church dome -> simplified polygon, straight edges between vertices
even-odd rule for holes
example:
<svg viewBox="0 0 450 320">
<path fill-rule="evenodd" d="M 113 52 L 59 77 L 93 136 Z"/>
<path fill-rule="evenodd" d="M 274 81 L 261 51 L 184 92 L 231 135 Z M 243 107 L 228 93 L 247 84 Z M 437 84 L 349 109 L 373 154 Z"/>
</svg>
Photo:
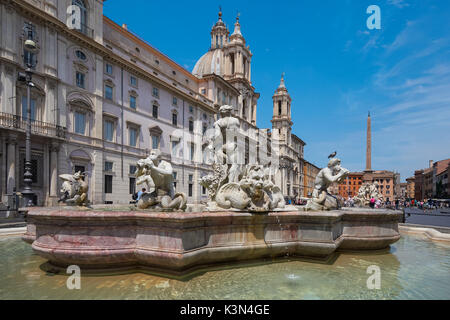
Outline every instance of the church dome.
<svg viewBox="0 0 450 320">
<path fill-rule="evenodd" d="M 204 75 L 211 74 L 215 74 L 223 77 L 224 69 L 224 57 L 223 50 L 220 48 L 209 51 L 200 58 L 195 65 L 192 73 L 198 77 L 202 77 Z"/>
</svg>

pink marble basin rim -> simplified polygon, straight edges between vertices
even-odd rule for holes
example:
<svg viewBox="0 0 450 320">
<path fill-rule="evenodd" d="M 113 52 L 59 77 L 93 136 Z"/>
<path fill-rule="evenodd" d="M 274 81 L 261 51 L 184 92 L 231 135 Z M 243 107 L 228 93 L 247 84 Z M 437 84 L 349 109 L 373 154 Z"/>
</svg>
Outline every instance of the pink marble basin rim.
<svg viewBox="0 0 450 320">
<path fill-rule="evenodd" d="M 340 210 L 325 212 L 272 212 L 268 214 L 253 214 L 242 212 L 171 213 L 136 211 L 101 211 L 93 210 L 81 211 L 56 208 L 31 208 L 27 218 L 27 232 L 23 237 L 24 241 L 31 243 L 34 251 L 54 264 L 60 266 L 75 264 L 85 268 L 111 268 L 125 266 L 145 266 L 158 269 L 180 271 L 197 266 L 228 262 L 274 257 L 284 255 L 325 258 L 337 250 L 371 250 L 385 248 L 399 239 L 398 224 L 402 216 L 402 211 L 361 209 L 357 210 Z"/>
</svg>

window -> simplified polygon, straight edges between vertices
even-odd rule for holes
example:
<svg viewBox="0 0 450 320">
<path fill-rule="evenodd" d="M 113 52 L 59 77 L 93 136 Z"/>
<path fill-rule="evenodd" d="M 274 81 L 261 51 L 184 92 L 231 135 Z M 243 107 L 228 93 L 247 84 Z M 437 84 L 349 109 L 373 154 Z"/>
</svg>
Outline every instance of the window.
<svg viewBox="0 0 450 320">
<path fill-rule="evenodd" d="M 203 124 L 202 131 L 202 133 L 204 136 L 207 130 L 207 125 L 205 124 Z"/>
<path fill-rule="evenodd" d="M 175 126 L 177 126 L 177 115 L 178 114 L 174 113 L 172 115 L 172 124 Z"/>
<path fill-rule="evenodd" d="M 135 109 L 136 109 L 136 100 L 137 100 L 135 96 L 130 95 L 130 108 Z"/>
<path fill-rule="evenodd" d="M 193 175 L 191 174 L 190 173 L 188 177 L 189 185 L 188 196 L 191 197 L 192 197 L 193 193 Z"/>
<path fill-rule="evenodd" d="M 107 74 L 112 75 L 113 71 L 113 68 L 111 64 L 107 63 L 106 62 L 105 71 Z"/>
<path fill-rule="evenodd" d="M 159 98 L 159 89 L 155 87 L 153 87 L 152 94 L 153 96 Z"/>
<path fill-rule="evenodd" d="M 179 141 L 172 141 L 172 149 L 171 151 L 172 157 L 177 157 L 177 153 L 178 149 Z"/>
<path fill-rule="evenodd" d="M 105 98 L 109 100 L 113 100 L 113 87 L 109 85 L 105 85 Z"/>
<path fill-rule="evenodd" d="M 177 104 L 177 98 L 175 97 L 173 97 L 173 105 L 176 106 Z"/>
<path fill-rule="evenodd" d="M 173 174 L 173 180 L 174 180 L 173 184 L 175 189 L 176 189 L 177 183 L 176 181 L 177 177 L 177 172 L 173 172 L 172 176 Z"/>
<path fill-rule="evenodd" d="M 76 50 L 75 53 L 78 59 L 83 60 L 83 61 L 87 59 L 86 55 L 81 51 L 80 50 Z"/>
<path fill-rule="evenodd" d="M 159 143 L 160 137 L 158 136 L 153 136 L 151 137 L 152 139 L 152 149 L 159 149 Z"/>
<path fill-rule="evenodd" d="M 76 133 L 84 135 L 85 133 L 86 119 L 86 115 L 83 113 L 76 111 L 75 114 L 75 131 Z"/>
<path fill-rule="evenodd" d="M 85 89 L 85 74 L 82 73 L 77 71 L 76 74 L 76 85 L 81 88 Z"/>
<path fill-rule="evenodd" d="M 129 174 L 134 175 L 136 171 L 137 167 L 134 165 L 130 165 L 129 168 Z"/>
<path fill-rule="evenodd" d="M 104 139 L 108 141 L 113 141 L 114 139 L 114 122 L 110 120 L 105 120 L 104 125 Z"/>
<path fill-rule="evenodd" d="M 190 105 L 189 108 L 189 112 L 192 113 L 193 113 L 193 106 Z"/>
<path fill-rule="evenodd" d="M 81 25 L 80 31 L 85 34 L 87 34 L 87 9 L 84 1 L 82 0 L 72 0 L 72 5 L 75 5 L 79 7 L 81 12 L 80 20 L 80 27 Z M 75 21 L 73 21 L 73 24 L 76 25 Z M 72 14 L 74 13 L 73 11 Z"/>
<path fill-rule="evenodd" d="M 134 177 L 130 177 L 129 180 L 129 194 L 135 194 L 136 192 L 136 178 Z"/>
<path fill-rule="evenodd" d="M 104 167 L 104 171 L 109 172 L 111 172 L 113 169 L 113 162 L 107 161 L 105 161 Z"/>
<path fill-rule="evenodd" d="M 79 172 L 83 173 L 83 172 L 87 171 L 86 170 L 84 166 L 75 165 L 74 169 L 74 173 Z M 84 181 L 84 180 L 82 177 L 83 181 Z"/>
<path fill-rule="evenodd" d="M 202 88 L 204 89 L 201 89 L 201 93 L 204 95 L 206 95 L 206 89 Z"/>
<path fill-rule="evenodd" d="M 194 124 L 193 120 L 189 120 L 189 131 L 192 133 L 194 130 Z"/>
<path fill-rule="evenodd" d="M 206 120 L 207 120 L 207 114 L 205 113 L 203 113 L 203 119 Z"/>
<path fill-rule="evenodd" d="M 23 120 L 27 120 L 28 119 L 27 110 L 27 98 L 28 97 L 24 96 L 22 98 L 22 116 Z M 30 109 L 31 113 L 30 119 L 33 120 L 31 121 L 36 120 L 36 100 L 34 99 L 30 99 L 31 111 Z"/>
<path fill-rule="evenodd" d="M 206 195 L 206 189 L 202 184 L 202 195 Z"/>
<path fill-rule="evenodd" d="M 130 76 L 130 85 L 133 86 L 137 87 L 137 78 L 133 76 Z"/>
<path fill-rule="evenodd" d="M 105 179 L 104 192 L 107 193 L 112 193 L 112 184 L 113 176 L 111 175 L 105 175 Z"/>
<path fill-rule="evenodd" d="M 153 105 L 152 114 L 154 118 L 158 118 L 158 107 L 157 105 Z"/>
<path fill-rule="evenodd" d="M 190 160 L 192 161 L 194 160 L 195 150 L 195 145 L 196 144 L 192 143 L 190 145 Z"/>
<path fill-rule="evenodd" d="M 129 128 L 129 145 L 135 147 L 136 147 L 137 141 L 137 129 L 133 128 Z"/>
</svg>

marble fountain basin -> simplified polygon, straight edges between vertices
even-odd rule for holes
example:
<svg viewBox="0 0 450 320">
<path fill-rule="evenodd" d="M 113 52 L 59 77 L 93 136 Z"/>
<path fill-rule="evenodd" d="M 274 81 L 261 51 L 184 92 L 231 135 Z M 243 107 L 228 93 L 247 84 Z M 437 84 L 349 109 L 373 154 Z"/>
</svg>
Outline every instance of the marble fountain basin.
<svg viewBox="0 0 450 320">
<path fill-rule="evenodd" d="M 51 264 L 60 267 L 71 265 L 77 265 L 85 269 L 102 269 L 126 267 L 142 267 L 165 272 L 183 272 L 198 267 L 210 266 L 217 263 L 227 263 L 287 255 L 325 259 L 338 250 L 369 250 L 384 249 L 401 238 L 397 227 L 402 217 L 402 211 L 374 209 L 361 209 L 314 212 L 295 211 L 289 212 L 272 212 L 265 214 L 255 214 L 229 211 L 219 212 L 178 213 L 133 211 L 86 210 L 82 211 L 59 208 L 31 208 L 27 216 L 27 231 L 22 239 L 31 244 L 34 252 L 48 260 Z"/>
</svg>

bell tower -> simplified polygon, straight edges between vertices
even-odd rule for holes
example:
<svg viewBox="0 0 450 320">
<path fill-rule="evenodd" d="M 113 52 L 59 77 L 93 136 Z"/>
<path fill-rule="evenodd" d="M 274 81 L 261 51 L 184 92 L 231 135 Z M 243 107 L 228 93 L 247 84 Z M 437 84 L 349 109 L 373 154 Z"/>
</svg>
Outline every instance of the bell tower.
<svg viewBox="0 0 450 320">
<path fill-rule="evenodd" d="M 284 78 L 284 72 L 281 77 L 280 84 L 276 90 L 272 98 L 273 100 L 273 111 L 272 126 L 274 137 L 278 137 L 280 143 L 291 144 L 291 127 L 293 123 L 291 119 L 291 98 L 289 94 L 285 85 Z"/>
<path fill-rule="evenodd" d="M 250 85 L 251 83 L 251 60 L 252 54 L 241 32 L 241 26 L 239 20 L 239 15 L 238 13 L 236 20 L 233 33 L 229 36 L 229 40 L 225 52 L 226 61 L 225 74 L 225 80 L 236 79 L 240 79 L 247 80 Z"/>
<path fill-rule="evenodd" d="M 214 50 L 219 48 L 223 48 L 226 44 L 228 42 L 228 38 L 229 32 L 225 24 L 222 20 L 222 11 L 220 7 L 219 6 L 218 20 L 211 30 L 211 45 L 210 50 Z"/>
</svg>

